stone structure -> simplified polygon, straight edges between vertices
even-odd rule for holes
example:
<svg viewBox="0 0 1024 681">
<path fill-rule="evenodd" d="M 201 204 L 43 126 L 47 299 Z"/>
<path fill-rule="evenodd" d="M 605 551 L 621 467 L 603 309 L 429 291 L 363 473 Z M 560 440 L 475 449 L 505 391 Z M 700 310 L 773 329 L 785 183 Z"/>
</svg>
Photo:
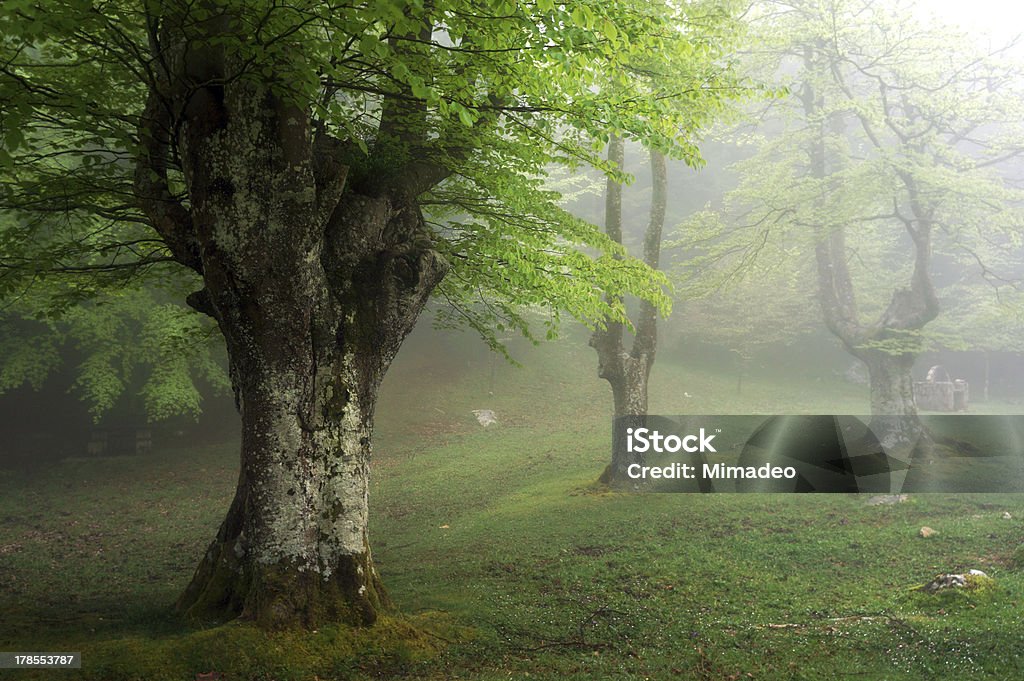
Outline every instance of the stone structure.
<svg viewBox="0 0 1024 681">
<path fill-rule="evenodd" d="M 924 381 L 915 381 L 914 386 L 914 394 L 917 407 L 923 410 L 947 412 L 966 411 L 968 406 L 968 383 L 961 379 L 952 380 L 944 367 L 940 365 L 936 365 L 930 368 Z"/>
</svg>

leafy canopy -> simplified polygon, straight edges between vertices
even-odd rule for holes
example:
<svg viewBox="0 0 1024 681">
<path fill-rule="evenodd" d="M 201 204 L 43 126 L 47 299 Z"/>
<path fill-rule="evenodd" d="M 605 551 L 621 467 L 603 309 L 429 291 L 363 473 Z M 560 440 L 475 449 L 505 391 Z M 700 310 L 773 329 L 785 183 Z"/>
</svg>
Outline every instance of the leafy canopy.
<svg viewBox="0 0 1024 681">
<path fill-rule="evenodd" d="M 611 173 L 600 154 L 611 135 L 634 140 L 695 165 L 700 162 L 694 135 L 743 90 L 725 53 L 736 30 L 738 7 L 730 0 L 695 1 L 599 0 L 514 2 L 509 0 L 367 0 L 357 2 L 250 0 L 193 3 L 174 0 L 9 0 L 0 7 L 0 293 L 4 315 L 38 321 L 43 332 L 77 325 L 83 335 L 100 307 L 86 301 L 144 299 L 158 288 L 179 293 L 202 286 L 194 274 L 181 267 L 140 208 L 132 180 L 140 157 L 140 127 L 147 96 L 165 88 L 167 44 L 216 55 L 237 66 L 228 79 L 254 79 L 297 104 L 316 133 L 327 133 L 348 145 L 349 183 L 400 167 L 418 156 L 447 167 L 451 175 L 419 198 L 433 228 L 434 244 L 454 267 L 436 293 L 448 304 L 442 322 L 469 324 L 496 346 L 494 330 L 509 326 L 530 336 L 527 309 L 539 312 L 552 336 L 561 310 L 592 325 L 623 318 L 622 295 L 638 295 L 667 309 L 663 278 L 636 260 L 619 258 L 620 249 L 595 227 L 566 213 L 544 182 L 551 167 L 591 165 Z M 83 365 L 80 383 L 98 410 L 107 407 L 125 378 L 112 359 L 98 360 L 93 352 Z M 176 385 L 180 404 L 154 406 L 157 415 L 192 408 L 191 381 L 202 362 L 194 357 L 171 368 L 148 355 L 153 381 Z M 155 304 L 152 315 L 185 335 L 209 333 L 207 324 Z M 174 160 L 165 171 L 176 200 L 189 207 L 188 181 Z M 95 379 L 96 362 L 110 368 L 109 375 Z M 17 371 L 10 369 L 3 386 L 17 383 Z M 147 306 L 121 310 L 125 320 Z M 386 111 L 406 112 L 388 122 Z M 220 26 L 213 39 L 206 27 Z"/>
<path fill-rule="evenodd" d="M 716 210 L 700 214 L 685 225 L 694 247 L 684 269 L 684 287 L 695 295 L 710 295 L 769 266 L 805 274 L 791 285 L 813 290 L 815 277 L 803 265 L 825 237 L 842 231 L 845 247 L 841 256 L 851 275 L 850 316 L 867 333 L 891 325 L 891 301 L 914 277 L 915 265 L 924 264 L 935 279 L 941 307 L 965 303 L 979 314 L 962 313 L 926 329 L 893 329 L 884 340 L 866 338 L 862 345 L 896 353 L 979 341 L 990 334 L 983 321 L 1007 313 L 992 294 L 1003 288 L 1005 303 L 1020 283 L 1019 261 L 1024 222 L 1019 174 L 1024 151 L 1019 66 L 1004 48 L 981 49 L 973 38 L 938 24 L 922 25 L 909 2 L 884 6 L 872 0 L 764 0 L 752 12 L 752 32 L 759 44 L 747 66 L 757 73 L 774 75 L 792 94 L 762 111 L 747 141 L 757 152 L 735 165 L 739 184 L 724 196 Z M 757 315 L 764 311 L 751 296 L 748 314 Z M 927 243 L 926 253 L 918 258 L 914 242 Z M 818 144 L 822 155 L 815 168 Z"/>
</svg>

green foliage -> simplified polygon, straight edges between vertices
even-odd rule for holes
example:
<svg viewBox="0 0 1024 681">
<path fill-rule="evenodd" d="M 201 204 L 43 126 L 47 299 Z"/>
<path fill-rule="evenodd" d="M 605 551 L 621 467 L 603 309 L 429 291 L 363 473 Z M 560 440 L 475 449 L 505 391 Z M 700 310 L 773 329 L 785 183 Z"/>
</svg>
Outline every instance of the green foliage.
<svg viewBox="0 0 1024 681">
<path fill-rule="evenodd" d="M 439 292 L 452 307 L 442 313 L 442 324 L 457 315 L 488 338 L 490 328 L 517 331 L 532 338 L 524 307 L 546 312 L 545 326 L 549 339 L 556 333 L 561 310 L 590 325 L 603 324 L 606 319 L 626 321 L 626 313 L 620 297 L 627 292 L 655 302 L 663 313 L 668 312 L 668 299 L 663 290 L 668 280 L 637 260 L 620 258 L 625 250 L 591 225 L 577 218 L 557 205 L 560 195 L 544 189 L 539 181 L 508 174 L 495 178 L 495 184 L 488 186 L 496 200 L 481 199 L 476 205 L 476 215 L 463 220 L 456 211 L 464 207 L 464 183 L 454 180 L 435 193 L 438 201 L 434 214 L 444 221 L 436 225 L 441 251 L 459 266 L 440 286 Z M 600 254 L 596 258 L 582 251 L 581 247 Z M 518 228 L 518 234 L 510 234 L 510 227 Z M 440 212 L 446 206 L 450 213 Z"/>
<path fill-rule="evenodd" d="M 1 173 L 0 196 L 19 205 L 0 211 L 0 358 L 0 393 L 26 384 L 36 389 L 60 366 L 63 356 L 76 364 L 71 388 L 80 395 L 97 421 L 125 394 L 140 397 L 150 419 L 162 419 L 181 414 L 198 415 L 201 402 L 198 383 L 223 392 L 227 381 L 216 344 L 212 342 L 213 324 L 171 301 L 195 286 L 194 280 L 172 266 L 161 241 L 141 222 L 141 215 L 114 205 L 115 195 L 104 195 L 91 186 L 117 176 L 110 168 L 121 161 L 98 162 L 99 156 L 76 152 L 60 140 L 75 140 L 76 131 L 55 132 L 51 125 L 38 138 L 45 141 L 40 148 L 21 148 L 17 166 Z M 66 211 L 45 204 L 49 193 L 88 194 L 89 202 L 80 206 L 69 197 Z M 22 200 L 39 202 L 40 213 L 20 204 Z"/>
<path fill-rule="evenodd" d="M 56 315 L 47 316 L 48 294 L 61 291 L 55 287 L 33 287 L 31 295 L 22 297 L 5 315 L 0 330 L 0 353 L 5 359 L 0 375 L 0 392 L 26 384 L 36 389 L 61 365 L 62 356 L 76 358 L 72 388 L 82 397 L 96 421 L 126 394 L 132 399 L 138 397 L 151 421 L 183 414 L 196 416 L 201 412 L 201 386 L 223 394 L 229 387 L 211 323 L 178 304 L 166 301 L 166 296 L 147 289 L 123 288 L 100 291 L 87 300 Z"/>
<path fill-rule="evenodd" d="M 351 142 L 348 183 L 391 173 L 415 156 L 449 167 L 453 176 L 421 198 L 435 228 L 435 245 L 454 267 L 437 294 L 452 304 L 439 323 L 470 325 L 494 346 L 505 327 L 534 337 L 531 320 L 540 318 L 544 336 L 553 337 L 562 313 L 595 325 L 624 318 L 621 304 L 606 302 L 627 294 L 644 297 L 666 311 L 665 279 L 627 258 L 594 227 L 559 209 L 559 195 L 545 188 L 544 179 L 556 167 L 593 166 L 617 175 L 600 157 L 610 136 L 622 136 L 698 166 L 697 134 L 749 87 L 735 73 L 728 51 L 738 33 L 740 4 L 732 0 L 519 2 L 373 0 L 340 9 L 330 3 L 233 0 L 215 4 L 63 0 L 59 2 L 12 1 L 0 7 L 0 100 L 4 105 L 0 148 L 0 300 L 31 294 L 35 302 L 22 316 L 85 328 L 101 306 L 82 303 L 167 283 L 180 294 L 197 285 L 174 273 L 179 267 L 136 203 L 134 178 L 140 155 L 140 123 L 147 94 L 167 88 L 162 41 L 213 53 L 234 69 L 230 78 L 258 83 L 308 113 L 313 128 Z M 133 343 L 117 330 L 134 325 L 154 367 L 143 393 L 153 415 L 195 410 L 198 402 L 189 377 L 206 371 L 204 362 L 182 360 L 174 348 L 208 327 L 167 311 L 148 321 L 128 315 L 120 322 L 96 320 L 78 384 L 100 413 L 126 387 L 130 361 L 116 355 Z M 182 167 L 173 160 L 166 169 L 170 191 L 187 209 L 192 198 Z M 410 109 L 385 125 L 385 107 L 405 101 Z M 39 375 L 21 358 L 18 373 L 27 378 Z M 98 348 L 116 336 L 122 345 Z"/>
<path fill-rule="evenodd" d="M 932 348 L 1016 346 L 998 327 L 1019 282 L 1024 196 L 1014 182 L 1014 160 L 1023 149 L 1018 68 L 998 50 L 982 51 L 971 38 L 939 25 L 922 26 L 906 3 L 890 9 L 853 0 L 819 3 L 796 0 L 766 0 L 751 11 L 752 36 L 759 46 L 746 65 L 755 78 L 773 77 L 791 96 L 752 111 L 746 124 L 720 133 L 738 137 L 756 152 L 734 165 L 740 181 L 719 203 L 683 224 L 677 242 L 685 261 L 677 272 L 684 297 L 736 293 L 730 314 L 765 320 L 760 328 L 774 327 L 779 316 L 794 314 L 778 301 L 806 299 L 818 276 L 813 264 L 815 247 L 839 231 L 845 236 L 843 259 L 851 272 L 854 319 L 869 339 L 862 345 L 898 354 Z M 928 230 L 928 256 L 942 308 L 955 304 L 950 317 L 925 329 L 906 329 L 889 317 L 894 299 L 912 280 L 916 254 L 910 234 L 917 229 Z M 781 273 L 770 280 L 775 297 L 756 294 L 756 281 L 766 281 L 766 270 Z M 735 335 L 739 344 L 748 330 L 743 327 Z M 822 159 L 816 160 L 814 150 L 820 143 Z M 949 272 L 962 273 L 950 282 Z"/>
<path fill-rule="evenodd" d="M 683 222 L 668 248 L 673 260 L 670 271 L 676 285 L 681 332 L 734 350 L 742 359 L 749 359 L 760 348 L 787 341 L 816 328 L 819 311 L 813 288 L 806 286 L 809 280 L 813 281 L 813 263 L 800 239 L 778 235 L 770 240 L 765 232 L 743 241 L 730 241 L 727 248 L 720 236 L 726 228 L 719 214 L 703 210 Z"/>
<path fill-rule="evenodd" d="M 35 325 L 30 322 L 8 318 L 0 338 L 0 353 L 4 358 L 4 363 L 0 371 L 0 392 L 10 390 L 23 384 L 27 384 L 37 390 L 41 388 L 45 380 L 52 370 L 60 361 L 58 335 L 44 325 Z"/>
</svg>

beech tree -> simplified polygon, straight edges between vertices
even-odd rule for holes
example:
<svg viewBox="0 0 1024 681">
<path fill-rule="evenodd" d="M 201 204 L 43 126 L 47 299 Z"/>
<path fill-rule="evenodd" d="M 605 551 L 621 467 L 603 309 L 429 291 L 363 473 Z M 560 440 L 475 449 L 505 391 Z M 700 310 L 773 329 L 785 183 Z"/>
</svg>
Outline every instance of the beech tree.
<svg viewBox="0 0 1024 681">
<path fill-rule="evenodd" d="M 872 0 L 832 0 L 824 3 L 783 0 L 763 3 L 759 25 L 776 69 L 790 79 L 790 107 L 774 118 L 756 156 L 745 163 L 741 184 L 727 199 L 729 228 L 708 255 L 755 249 L 768 240 L 800 241 L 812 250 L 816 267 L 813 284 L 825 325 L 869 369 L 871 414 L 916 420 L 911 367 L 924 347 L 925 328 L 942 310 L 932 273 L 934 252 L 973 253 L 1014 243 L 1021 225 L 1018 190 L 997 168 L 1022 153 L 1015 72 L 994 53 L 979 51 L 968 38 L 936 26 L 918 25 L 908 5 L 884 6 Z M 904 434 L 915 438 L 914 427 Z"/>
<path fill-rule="evenodd" d="M 701 33 L 692 35 L 690 50 L 697 50 L 703 57 L 695 60 L 690 52 L 651 55 L 630 65 L 634 86 L 646 91 L 648 97 L 659 100 L 682 87 L 694 93 L 709 88 L 703 97 L 688 96 L 676 102 L 680 116 L 676 121 L 693 142 L 718 117 L 726 112 L 730 103 L 754 90 L 736 72 L 730 52 L 742 34 L 738 4 L 686 3 L 686 20 L 692 27 L 699 27 Z M 633 321 L 625 316 L 600 325 L 592 334 L 590 344 L 598 355 L 598 376 L 607 381 L 612 391 L 613 417 L 621 426 L 625 417 L 638 426 L 648 409 L 648 382 L 657 353 L 658 317 L 667 311 L 652 300 L 640 300 Z M 665 151 L 654 146 L 648 153 L 651 184 L 647 223 L 642 237 L 641 256 L 644 263 L 653 270 L 659 269 L 668 202 L 668 169 Z M 610 137 L 607 153 L 608 165 L 620 173 L 608 176 L 605 187 L 604 232 L 615 244 L 623 245 L 623 182 L 631 177 L 625 174 L 626 140 L 618 135 Z M 642 463 L 637 454 L 628 452 L 624 439 L 625 429 L 621 427 L 613 431 L 611 460 L 600 477 L 600 482 L 610 484 L 629 482 L 626 470 L 632 463 Z M 691 145 L 690 152 L 682 159 L 695 168 L 704 165 L 698 149 Z M 614 307 L 623 307 L 623 296 L 610 291 L 605 299 Z"/>
<path fill-rule="evenodd" d="M 623 295 L 634 295 L 663 305 L 662 281 L 593 226 L 564 213 L 542 183 L 546 168 L 587 164 L 609 169 L 598 153 L 612 137 L 636 140 L 672 158 L 694 158 L 692 109 L 721 96 L 714 79 L 684 79 L 649 96 L 632 66 L 653 54 L 706 64 L 701 22 L 688 19 L 687 3 L 634 1 L 369 0 L 365 2 L 177 1 L 15 0 L 0 7 L 0 100 L 4 106 L 0 155 L 4 294 L 21 316 L 52 321 L 107 292 L 173 279 L 190 288 L 187 305 L 210 318 L 224 339 L 242 432 L 238 488 L 224 521 L 177 605 L 190 616 L 216 620 L 242 616 L 267 627 L 316 626 L 325 620 L 370 625 L 389 602 L 373 563 L 367 532 L 367 483 L 377 386 L 432 292 L 439 293 L 465 322 L 486 334 L 504 324 L 532 334 L 518 306 L 545 308 L 551 334 L 562 310 L 587 322 L 624 321 Z"/>
<path fill-rule="evenodd" d="M 624 341 L 626 321 L 613 321 L 594 331 L 589 342 L 598 355 L 598 375 L 610 384 L 613 400 L 613 419 L 630 418 L 639 419 L 648 413 L 648 381 L 655 359 L 657 344 L 657 322 L 659 311 L 651 301 L 641 301 L 631 345 L 627 349 Z M 665 156 L 658 152 L 650 154 L 652 189 L 649 222 L 644 234 L 643 247 L 643 261 L 653 269 L 658 269 L 667 202 L 667 172 Z M 626 472 L 630 464 L 641 462 L 625 447 L 624 428 L 613 429 L 612 458 L 599 479 L 603 484 L 620 483 L 629 479 Z M 605 233 L 617 243 L 622 244 L 622 185 L 614 178 L 608 178 L 605 199 Z M 623 168 L 625 157 L 623 140 L 614 137 L 609 145 L 608 160 L 619 168 Z"/>
</svg>

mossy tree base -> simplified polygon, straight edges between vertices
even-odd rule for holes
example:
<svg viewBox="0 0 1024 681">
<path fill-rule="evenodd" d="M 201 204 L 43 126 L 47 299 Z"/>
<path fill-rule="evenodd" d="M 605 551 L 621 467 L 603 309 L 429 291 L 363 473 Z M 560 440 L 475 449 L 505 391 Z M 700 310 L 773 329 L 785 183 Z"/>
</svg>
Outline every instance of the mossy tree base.
<svg viewBox="0 0 1024 681">
<path fill-rule="evenodd" d="M 264 564 L 243 562 L 234 553 L 233 545 L 219 539 L 214 541 L 200 565 L 190 585 L 177 603 L 178 609 L 192 620 L 222 622 L 237 618 L 253 622 L 263 629 L 316 628 L 329 623 L 340 623 L 355 626 L 371 626 L 391 604 L 375 569 L 369 552 L 341 557 L 328 576 L 300 567 L 293 563 Z"/>
</svg>

